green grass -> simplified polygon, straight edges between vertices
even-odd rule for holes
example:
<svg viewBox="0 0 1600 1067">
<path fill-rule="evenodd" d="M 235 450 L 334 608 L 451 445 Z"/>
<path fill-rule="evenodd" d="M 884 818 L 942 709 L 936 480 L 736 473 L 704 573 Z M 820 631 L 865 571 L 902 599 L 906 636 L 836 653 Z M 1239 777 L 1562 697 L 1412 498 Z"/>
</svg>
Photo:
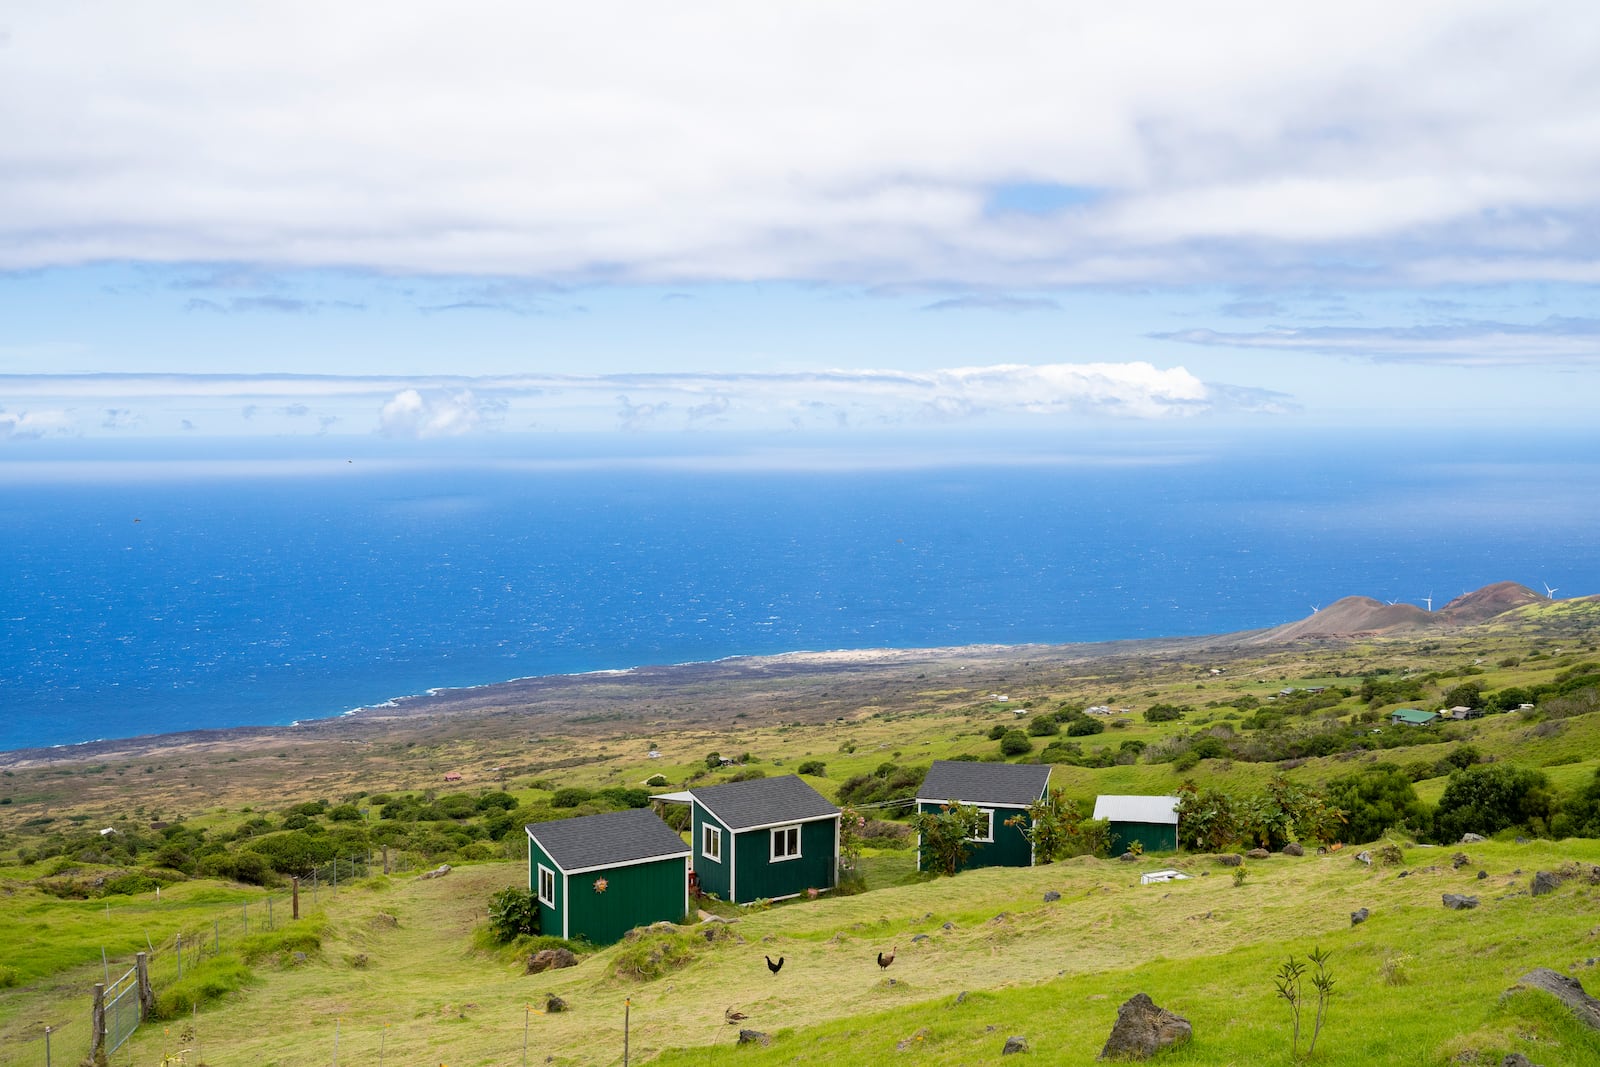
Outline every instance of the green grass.
<svg viewBox="0 0 1600 1067">
<path fill-rule="evenodd" d="M 1197 1040 L 1166 1062 L 1189 1064 L 1287 1063 L 1287 1013 L 1273 995 L 1270 975 L 1287 954 L 1328 948 L 1339 991 L 1314 1062 L 1329 1064 L 1443 1064 L 1466 1049 L 1495 1057 L 1519 1049 L 1547 1067 L 1594 1062 L 1600 1047 L 1531 995 L 1499 1000 L 1519 975 L 1541 964 L 1562 970 L 1600 952 L 1593 916 L 1600 890 L 1577 881 L 1536 900 L 1525 892 L 1532 873 L 1571 860 L 1600 861 L 1600 841 L 1471 845 L 1472 866 L 1455 871 L 1446 848 L 1408 848 L 1403 868 L 1371 870 L 1341 855 L 1251 862 L 1249 880 L 1239 888 L 1210 856 L 1163 858 L 1193 876 L 1165 886 L 1138 886 L 1139 865 L 1085 858 L 1031 870 L 990 870 L 744 913 L 715 941 L 691 934 L 658 934 L 586 954 L 577 968 L 524 977 L 518 960 L 472 949 L 488 893 L 525 875 L 519 864 L 486 864 L 431 881 L 398 880 L 386 891 L 351 888 L 330 903 L 320 952 L 302 965 L 257 968 L 256 980 L 200 1010 L 198 1028 L 208 1065 L 329 1063 L 335 1019 L 347 1062 L 374 1062 L 379 1041 L 396 1063 L 501 1064 L 518 1062 L 525 1020 L 539 1063 L 620 1063 L 624 1001 L 629 1002 L 631 1061 L 683 1064 L 873 1063 L 905 1056 L 894 1045 L 925 1030 L 905 1062 L 966 1065 L 995 1057 L 1009 1033 L 1027 1036 L 1039 1062 L 1088 1063 L 1098 1053 L 1122 1000 L 1141 990 L 1193 1022 Z M 740 1024 L 775 1036 L 770 1048 L 731 1048 L 738 1029 L 723 1019 L 730 1007 L 749 1016 Z M 1473 912 L 1446 911 L 1442 892 L 1477 894 L 1484 904 Z M 135 1037 L 134 1063 L 155 1055 L 161 1034 Z M 1385 962 L 1404 958 L 1405 986 L 1385 984 Z M 543 1014 L 549 992 L 566 999 L 571 1012 Z M 1368 923 L 1352 928 L 1347 914 L 1359 905 L 1373 909 Z M 897 945 L 895 965 L 880 972 L 874 957 Z M 769 974 L 762 956 L 786 957 L 780 974 Z"/>
</svg>

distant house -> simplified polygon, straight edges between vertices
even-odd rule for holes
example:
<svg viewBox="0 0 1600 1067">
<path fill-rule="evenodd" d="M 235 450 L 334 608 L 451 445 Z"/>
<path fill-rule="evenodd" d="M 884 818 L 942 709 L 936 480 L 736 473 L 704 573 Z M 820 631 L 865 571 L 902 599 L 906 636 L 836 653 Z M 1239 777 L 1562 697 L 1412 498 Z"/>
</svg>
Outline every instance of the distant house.
<svg viewBox="0 0 1600 1067">
<path fill-rule="evenodd" d="M 811 890 L 831 889 L 837 884 L 840 810 L 795 774 L 724 784 L 651 798 L 692 805 L 693 867 L 701 890 L 739 904 L 793 897 Z"/>
<path fill-rule="evenodd" d="M 1108 820 L 1110 833 L 1110 852 L 1114 854 L 1126 851 L 1137 841 L 1145 852 L 1174 851 L 1178 848 L 1178 796 L 1102 795 L 1097 797 L 1092 817 L 1097 820 Z"/>
<path fill-rule="evenodd" d="M 1449 709 L 1446 713 L 1452 720 L 1467 720 L 1480 718 L 1483 714 L 1483 710 L 1466 706 L 1456 706 Z"/>
<path fill-rule="evenodd" d="M 1017 764 L 935 760 L 930 768 L 916 798 L 918 811 L 936 813 L 944 803 L 952 800 L 977 807 L 983 819 L 976 834 L 970 839 L 968 855 L 962 865 L 962 870 L 993 866 L 1031 866 L 1034 862 L 1032 843 L 1021 826 L 1006 826 L 1006 819 L 1024 815 L 1028 806 L 1045 798 L 1052 766 L 1045 764 Z M 920 838 L 918 844 L 918 870 L 923 869 Z"/>
<path fill-rule="evenodd" d="M 1439 718 L 1437 713 L 1408 708 L 1402 708 L 1392 712 L 1390 718 L 1391 724 L 1419 726 L 1430 724 Z"/>
<path fill-rule="evenodd" d="M 538 899 L 543 934 L 565 938 L 582 937 L 597 945 L 612 944 L 633 928 L 663 920 L 678 921 L 689 911 L 688 888 L 690 849 L 678 835 L 650 809 L 640 808 L 527 825 L 529 841 L 529 887 Z"/>
</svg>

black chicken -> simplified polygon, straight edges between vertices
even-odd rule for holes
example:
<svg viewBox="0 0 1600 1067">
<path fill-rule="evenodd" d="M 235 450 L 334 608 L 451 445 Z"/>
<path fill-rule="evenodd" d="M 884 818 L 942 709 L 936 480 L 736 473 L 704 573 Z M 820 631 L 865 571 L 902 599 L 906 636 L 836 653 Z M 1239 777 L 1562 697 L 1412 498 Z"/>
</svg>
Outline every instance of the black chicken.
<svg viewBox="0 0 1600 1067">
<path fill-rule="evenodd" d="M 769 956 L 764 956 L 769 971 L 774 974 L 778 973 L 782 967 L 784 962 L 784 957 L 780 956 L 779 960 L 775 963 Z"/>
</svg>

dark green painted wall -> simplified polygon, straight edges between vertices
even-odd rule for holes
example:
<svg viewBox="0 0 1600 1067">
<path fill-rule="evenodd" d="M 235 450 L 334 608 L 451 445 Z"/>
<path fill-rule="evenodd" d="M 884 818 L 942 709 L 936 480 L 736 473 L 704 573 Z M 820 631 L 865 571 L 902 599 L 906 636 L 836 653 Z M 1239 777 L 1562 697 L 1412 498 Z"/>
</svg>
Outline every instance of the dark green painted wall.
<svg viewBox="0 0 1600 1067">
<path fill-rule="evenodd" d="M 737 866 L 736 899 L 738 903 L 796 895 L 812 888 L 825 889 L 835 886 L 837 866 L 835 850 L 836 819 L 828 819 L 801 823 L 801 856 L 794 860 L 771 861 L 771 829 L 761 829 L 742 832 L 738 835 L 734 862 Z"/>
<path fill-rule="evenodd" d="M 683 857 L 580 873 L 568 877 L 569 938 L 585 937 L 596 945 L 612 944 L 633 928 L 659 921 L 678 922 L 684 917 L 688 867 Z M 596 892 L 595 882 L 603 877 L 607 884 L 604 892 Z"/>
<path fill-rule="evenodd" d="M 529 865 L 529 888 L 537 900 L 538 894 L 538 884 L 537 869 L 540 864 L 555 872 L 555 907 L 539 902 L 541 933 L 545 936 L 564 937 L 561 911 L 565 893 L 564 877 L 557 866 L 533 839 L 529 837 L 530 852 Z"/>
<path fill-rule="evenodd" d="M 1138 840 L 1145 852 L 1177 851 L 1177 826 L 1173 824 L 1111 821 L 1109 825 L 1111 843 L 1110 852 L 1114 856 L 1127 851 Z"/>
<path fill-rule="evenodd" d="M 732 834 L 697 802 L 692 805 L 693 817 L 691 843 L 693 868 L 698 876 L 701 892 L 709 894 L 713 893 L 721 900 L 731 900 L 730 887 L 732 872 L 729 854 L 733 839 Z M 701 847 L 703 826 L 708 824 L 722 829 L 722 857 L 719 863 L 703 857 Z"/>
<path fill-rule="evenodd" d="M 1032 845 L 1019 827 L 1005 826 L 1005 820 L 1024 813 L 1026 809 L 995 806 L 993 810 L 993 842 L 968 842 L 968 856 L 959 869 L 968 870 L 994 866 L 1028 867 L 1033 865 Z M 938 814 L 942 808 L 940 803 L 922 803 L 918 810 L 925 813 Z M 928 863 L 923 859 L 921 869 L 927 870 Z"/>
</svg>

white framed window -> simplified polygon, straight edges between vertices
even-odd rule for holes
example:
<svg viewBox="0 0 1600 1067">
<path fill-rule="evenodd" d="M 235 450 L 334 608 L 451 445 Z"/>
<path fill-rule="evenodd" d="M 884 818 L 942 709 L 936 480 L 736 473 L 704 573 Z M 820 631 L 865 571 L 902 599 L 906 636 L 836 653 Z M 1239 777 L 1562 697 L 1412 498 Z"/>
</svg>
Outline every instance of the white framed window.
<svg viewBox="0 0 1600 1067">
<path fill-rule="evenodd" d="M 721 828 L 708 824 L 702 824 L 702 856 L 715 862 L 721 862 L 721 854 L 722 832 Z"/>
<path fill-rule="evenodd" d="M 538 898 L 541 903 L 551 907 L 555 907 L 556 880 L 554 871 L 540 864 L 538 868 Z"/>
<path fill-rule="evenodd" d="M 800 826 L 795 825 L 775 828 L 771 832 L 771 850 L 770 857 L 772 861 L 790 860 L 800 858 L 801 852 Z"/>
<path fill-rule="evenodd" d="M 979 817 L 974 833 L 969 839 L 976 842 L 990 842 L 994 841 L 993 832 L 994 813 L 992 809 L 979 809 L 978 813 Z"/>
</svg>

